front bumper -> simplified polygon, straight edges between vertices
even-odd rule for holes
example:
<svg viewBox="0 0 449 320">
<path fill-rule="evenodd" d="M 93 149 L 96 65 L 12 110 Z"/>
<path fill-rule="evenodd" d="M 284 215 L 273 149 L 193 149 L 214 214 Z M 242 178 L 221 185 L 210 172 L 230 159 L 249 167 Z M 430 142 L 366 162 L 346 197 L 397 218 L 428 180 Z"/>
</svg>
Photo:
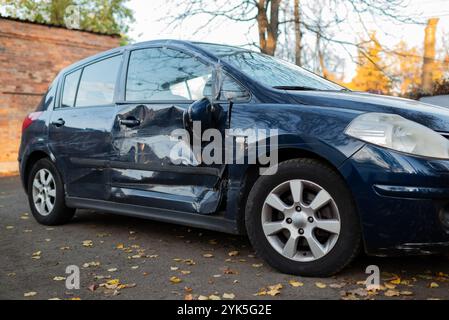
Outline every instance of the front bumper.
<svg viewBox="0 0 449 320">
<path fill-rule="evenodd" d="M 366 145 L 340 166 L 340 171 L 345 178 L 353 194 L 360 217 L 366 251 L 370 254 L 381 255 L 401 254 L 405 253 L 416 254 L 443 252 L 449 252 L 449 160 L 435 160 L 412 156 L 370 145 Z"/>
</svg>

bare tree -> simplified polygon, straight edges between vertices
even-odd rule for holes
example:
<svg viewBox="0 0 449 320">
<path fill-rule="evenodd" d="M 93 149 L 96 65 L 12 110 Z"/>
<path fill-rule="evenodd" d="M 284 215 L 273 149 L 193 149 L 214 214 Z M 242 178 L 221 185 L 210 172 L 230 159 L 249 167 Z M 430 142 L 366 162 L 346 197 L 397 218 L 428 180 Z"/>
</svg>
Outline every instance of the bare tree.
<svg viewBox="0 0 449 320">
<path fill-rule="evenodd" d="M 344 46 L 357 46 L 357 41 L 343 41 L 333 36 L 333 30 L 350 17 L 358 19 L 364 27 L 364 19 L 369 16 L 374 17 L 380 17 L 402 22 L 413 22 L 402 14 L 409 0 L 323 0 L 325 6 L 335 8 L 329 18 L 321 24 L 316 24 L 316 17 L 306 14 L 302 8 L 315 5 L 316 0 L 182 0 L 168 0 L 182 13 L 178 14 L 169 13 L 169 25 L 179 25 L 184 21 L 196 16 L 208 16 L 207 20 L 203 27 L 219 20 L 229 20 L 237 22 L 253 22 L 257 27 L 259 39 L 257 44 L 253 43 L 264 53 L 271 55 L 275 54 L 280 40 L 279 36 L 281 32 L 280 25 L 287 24 L 293 24 L 294 42 L 294 60 L 298 65 L 302 64 L 301 58 L 302 44 L 305 32 L 319 36 L 320 40 L 334 43 Z M 281 5 L 289 6 L 291 12 L 282 15 Z"/>
<path fill-rule="evenodd" d="M 301 66 L 301 56 L 302 46 L 301 42 L 302 38 L 301 23 L 300 4 L 300 0 L 294 0 L 294 19 L 295 41 L 295 61 L 296 65 Z"/>
</svg>

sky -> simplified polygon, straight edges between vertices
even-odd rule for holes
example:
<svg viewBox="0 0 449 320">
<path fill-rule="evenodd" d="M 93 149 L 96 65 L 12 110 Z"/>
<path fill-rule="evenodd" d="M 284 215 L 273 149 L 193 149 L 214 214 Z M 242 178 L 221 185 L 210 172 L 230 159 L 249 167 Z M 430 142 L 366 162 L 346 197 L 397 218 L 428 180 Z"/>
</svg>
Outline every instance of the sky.
<svg viewBox="0 0 449 320">
<path fill-rule="evenodd" d="M 158 39 L 175 39 L 205 41 L 241 46 L 258 41 L 257 29 L 246 22 L 225 21 L 214 24 L 214 28 L 204 28 L 198 32 L 194 32 L 205 23 L 207 19 L 204 15 L 187 20 L 179 27 L 167 27 L 168 22 L 167 11 L 177 14 L 181 12 L 175 1 L 170 3 L 165 0 L 130 0 L 129 6 L 134 12 L 136 21 L 131 27 L 130 37 L 137 42 Z M 405 40 L 411 46 L 421 47 L 424 39 L 424 25 L 403 24 L 379 18 L 365 20 L 368 30 L 375 30 L 380 43 L 386 47 L 391 48 L 401 40 Z M 407 16 L 423 18 L 439 17 L 440 21 L 438 25 L 437 48 L 442 46 L 442 36 L 443 32 L 449 33 L 449 0 L 408 0 L 409 4 L 404 12 Z M 335 37 L 341 40 L 353 42 L 360 36 L 361 25 L 356 21 L 347 21 L 341 26 L 341 30 L 335 32 Z M 346 78 L 350 80 L 354 74 L 356 65 L 352 60 L 351 55 L 356 57 L 356 49 L 336 47 L 335 54 L 344 58 Z M 304 42 L 313 40 L 305 38 Z"/>
</svg>

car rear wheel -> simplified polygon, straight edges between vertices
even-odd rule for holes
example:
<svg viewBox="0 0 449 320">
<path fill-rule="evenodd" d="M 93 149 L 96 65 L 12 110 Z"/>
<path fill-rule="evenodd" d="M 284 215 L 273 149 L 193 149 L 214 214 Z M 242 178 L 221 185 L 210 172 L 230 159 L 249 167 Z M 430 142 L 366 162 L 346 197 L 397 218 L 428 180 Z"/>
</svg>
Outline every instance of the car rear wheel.
<svg viewBox="0 0 449 320">
<path fill-rule="evenodd" d="M 336 273 L 346 266 L 356 255 L 360 246 L 360 231 L 359 222 L 351 195 L 341 177 L 331 168 L 320 161 L 309 159 L 297 159 L 283 162 L 279 164 L 278 172 L 271 176 L 261 176 L 256 182 L 249 194 L 246 209 L 246 226 L 250 240 L 258 254 L 272 266 L 285 273 L 306 276 L 329 276 Z"/>
<path fill-rule="evenodd" d="M 44 225 L 60 225 L 66 223 L 71 220 L 76 210 L 65 206 L 64 193 L 64 186 L 57 170 L 53 163 L 48 159 L 41 159 L 33 166 L 29 175 L 28 184 L 28 192 L 29 204 L 33 215 L 38 222 Z"/>
</svg>

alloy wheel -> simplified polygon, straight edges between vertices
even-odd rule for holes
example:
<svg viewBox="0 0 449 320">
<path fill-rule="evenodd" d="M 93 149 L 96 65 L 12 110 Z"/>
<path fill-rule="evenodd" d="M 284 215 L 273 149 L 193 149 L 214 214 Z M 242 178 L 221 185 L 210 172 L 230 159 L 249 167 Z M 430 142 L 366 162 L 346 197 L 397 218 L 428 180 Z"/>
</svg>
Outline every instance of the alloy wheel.
<svg viewBox="0 0 449 320">
<path fill-rule="evenodd" d="M 41 169 L 36 172 L 33 182 L 33 188 L 32 192 L 33 200 L 34 205 L 39 214 L 43 216 L 48 216 L 52 211 L 54 207 L 56 199 L 56 184 L 54 178 L 52 174 L 49 170 L 45 169 Z"/>
<path fill-rule="evenodd" d="M 289 259 L 302 262 L 308 262 L 317 260 L 323 257 L 331 251 L 338 239 L 341 227 L 340 215 L 335 201 L 325 189 L 317 184 L 310 181 L 297 179 L 284 182 L 273 189 L 267 196 L 262 209 L 262 226 L 264 234 L 272 247 L 279 253 Z"/>
</svg>

